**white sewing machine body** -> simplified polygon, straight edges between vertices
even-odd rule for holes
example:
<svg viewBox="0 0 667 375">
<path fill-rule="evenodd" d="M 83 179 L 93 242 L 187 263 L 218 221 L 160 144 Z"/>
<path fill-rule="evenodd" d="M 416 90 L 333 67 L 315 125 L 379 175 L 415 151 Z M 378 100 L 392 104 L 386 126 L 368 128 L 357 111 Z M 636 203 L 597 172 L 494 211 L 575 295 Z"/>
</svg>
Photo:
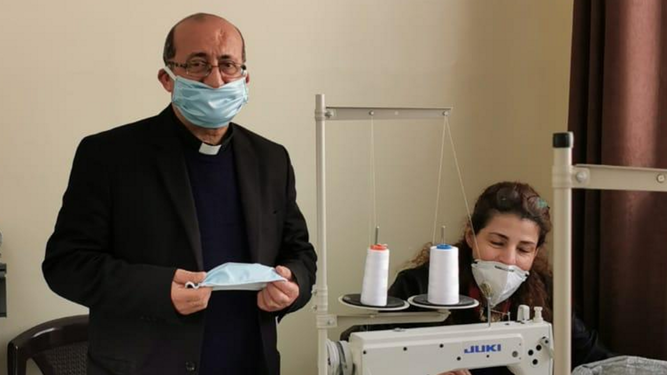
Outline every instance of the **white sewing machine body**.
<svg viewBox="0 0 667 375">
<path fill-rule="evenodd" d="M 423 328 L 400 329 L 352 333 L 349 343 L 355 368 L 354 373 L 358 375 L 434 375 L 451 370 L 484 368 L 506 366 L 516 375 L 549 375 L 553 374 L 552 342 L 552 327 L 550 323 L 527 320 L 521 323 L 515 321 L 473 324 Z"/>
</svg>

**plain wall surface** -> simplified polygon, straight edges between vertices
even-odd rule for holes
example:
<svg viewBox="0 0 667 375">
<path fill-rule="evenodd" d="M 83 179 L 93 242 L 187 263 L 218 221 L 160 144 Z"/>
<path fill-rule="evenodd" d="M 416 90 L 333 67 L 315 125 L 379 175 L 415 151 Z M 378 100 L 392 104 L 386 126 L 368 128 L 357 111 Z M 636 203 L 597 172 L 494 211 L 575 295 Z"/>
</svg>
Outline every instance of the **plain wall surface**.
<svg viewBox="0 0 667 375">
<path fill-rule="evenodd" d="M 0 261 L 8 264 L 8 318 L 0 318 L 0 375 L 6 370 L 6 343 L 24 330 L 46 320 L 87 312 L 84 308 L 60 298 L 48 289 L 40 269 L 46 242 L 53 229 L 77 144 L 84 136 L 156 114 L 169 103 L 169 97 L 157 80 L 164 38 L 173 24 L 185 16 L 200 11 L 222 15 L 241 28 L 246 40 L 250 81 L 250 101 L 235 121 L 288 147 L 297 177 L 298 202 L 308 221 L 312 242 L 316 243 L 316 216 L 314 95 L 323 92 L 329 105 L 348 106 L 453 107 L 450 123 L 466 194 L 471 205 L 484 186 L 499 180 L 522 180 L 532 183 L 549 201 L 551 197 L 551 133 L 566 130 L 572 1 L 494 0 L 444 0 L 236 1 L 127 1 L 101 2 L 77 0 L 62 2 L 27 0 L 2 3 L 0 15 L 0 88 L 0 231 L 4 236 Z M 435 208 L 442 121 L 375 123 L 375 128 L 377 221 L 381 228 L 381 242 L 388 243 L 392 253 L 390 278 L 432 235 L 434 225 L 446 225 L 449 242 L 457 240 L 466 213 L 449 139 L 446 143 L 438 213 Z M 371 232 L 370 122 L 355 122 L 327 128 L 329 290 L 331 311 L 338 313 L 354 312 L 335 303 L 338 295 L 360 291 L 365 252 Z M 316 334 L 314 314 L 308 307 L 284 319 L 278 328 L 283 374 L 316 374 Z M 335 340 L 340 330 L 332 330 L 330 338 Z"/>
</svg>

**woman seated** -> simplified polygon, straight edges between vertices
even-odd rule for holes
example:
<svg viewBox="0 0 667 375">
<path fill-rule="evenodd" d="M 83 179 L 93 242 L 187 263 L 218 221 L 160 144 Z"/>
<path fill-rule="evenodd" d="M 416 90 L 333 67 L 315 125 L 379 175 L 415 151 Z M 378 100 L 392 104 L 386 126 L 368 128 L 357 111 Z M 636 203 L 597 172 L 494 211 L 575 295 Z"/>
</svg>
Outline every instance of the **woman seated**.
<svg viewBox="0 0 667 375">
<path fill-rule="evenodd" d="M 549 268 L 545 246 L 545 239 L 552 227 L 548 205 L 530 185 L 516 182 L 501 182 L 486 188 L 478 199 L 461 239 L 455 244 L 459 249 L 459 276 L 460 294 L 469 296 L 480 301 L 480 307 L 463 310 L 451 310 L 451 316 L 442 324 L 466 324 L 486 321 L 485 300 L 479 286 L 493 278 L 495 272 L 508 272 L 501 269 L 512 268 L 519 277 L 509 279 L 501 293 L 495 293 L 489 302 L 492 322 L 507 319 L 509 312 L 516 318 L 518 305 L 539 306 L 543 307 L 542 314 L 545 320 L 552 322 L 552 273 Z M 412 268 L 401 271 L 389 291 L 389 295 L 406 300 L 411 296 L 428 293 L 430 242 L 411 262 Z M 582 322 L 573 315 L 572 328 L 572 367 L 610 357 L 611 353 L 600 344 L 596 333 L 586 329 Z M 460 370 L 451 373 L 462 374 L 502 374 L 510 373 L 505 367 L 492 369 Z M 509 267 L 487 267 L 497 262 Z"/>
</svg>

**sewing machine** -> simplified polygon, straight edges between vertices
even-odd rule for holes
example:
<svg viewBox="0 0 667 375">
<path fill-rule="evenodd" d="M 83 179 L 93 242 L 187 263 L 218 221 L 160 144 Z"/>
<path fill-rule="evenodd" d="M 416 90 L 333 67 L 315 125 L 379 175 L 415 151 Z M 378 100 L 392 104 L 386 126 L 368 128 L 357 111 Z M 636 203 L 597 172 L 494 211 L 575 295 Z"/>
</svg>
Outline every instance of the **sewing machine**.
<svg viewBox="0 0 667 375">
<path fill-rule="evenodd" d="M 551 325 L 536 316 L 533 320 L 518 321 L 459 325 L 425 328 L 400 329 L 354 333 L 350 336 L 349 346 L 354 366 L 354 375 L 373 375 L 377 374 L 390 375 L 434 375 L 451 370 L 485 368 L 500 366 L 506 366 L 516 375 L 549 375 L 553 373 L 553 347 Z"/>
<path fill-rule="evenodd" d="M 440 119 L 446 124 L 452 108 L 381 108 L 359 107 L 326 107 L 324 95 L 318 94 L 316 100 L 315 119 L 316 123 L 318 240 L 318 267 L 317 284 L 313 291 L 318 332 L 318 375 L 392 375 L 434 375 L 454 369 L 470 369 L 506 366 L 516 374 L 550 375 L 554 372 L 552 324 L 542 321 L 539 312 L 534 319 L 529 319 L 526 311 L 519 314 L 518 321 L 483 324 L 448 326 L 353 333 L 349 342 L 328 340 L 328 331 L 339 326 L 443 322 L 447 317 L 449 308 L 426 313 L 403 313 L 387 312 L 379 313 L 382 309 L 363 315 L 342 315 L 329 313 L 329 308 L 327 280 L 327 257 L 325 127 L 327 121 L 402 120 Z M 569 365 L 564 365 L 562 373 L 569 371 Z"/>
<path fill-rule="evenodd" d="M 318 375 L 351 374 L 354 367 L 348 358 L 353 357 L 358 374 L 368 375 L 379 374 L 437 374 L 449 368 L 483 368 L 491 366 L 507 366 L 516 374 L 551 374 L 555 371 L 560 375 L 570 374 L 571 368 L 571 243 L 572 189 L 603 190 L 623 190 L 667 192 L 667 169 L 636 168 L 602 165 L 572 164 L 573 133 L 555 133 L 553 139 L 554 163 L 552 168 L 553 206 L 553 237 L 554 271 L 553 314 L 557 345 L 553 346 L 551 324 L 534 321 L 473 325 L 412 329 L 401 331 L 381 331 L 352 334 L 350 343 L 328 341 L 328 330 L 337 327 L 338 323 L 369 324 L 423 323 L 441 321 L 448 315 L 445 311 L 417 316 L 414 312 L 408 315 L 389 316 L 374 313 L 366 316 L 342 316 L 330 313 L 328 303 L 327 262 L 325 126 L 327 121 L 412 120 L 448 118 L 452 108 L 385 108 L 363 107 L 328 107 L 323 94 L 317 94 L 316 99 L 315 118 L 316 124 L 318 269 L 317 284 L 314 289 L 316 321 L 318 332 Z M 422 360 L 436 352 L 438 357 Z M 332 356 L 340 360 L 338 369 Z M 550 345 L 542 344 L 546 337 Z"/>
</svg>

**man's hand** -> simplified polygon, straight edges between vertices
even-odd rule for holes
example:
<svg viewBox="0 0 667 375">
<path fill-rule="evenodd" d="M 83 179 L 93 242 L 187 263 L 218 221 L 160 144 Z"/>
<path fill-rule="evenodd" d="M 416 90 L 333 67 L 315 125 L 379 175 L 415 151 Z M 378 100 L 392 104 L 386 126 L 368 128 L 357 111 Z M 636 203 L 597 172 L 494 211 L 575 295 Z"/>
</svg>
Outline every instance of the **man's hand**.
<svg viewBox="0 0 667 375">
<path fill-rule="evenodd" d="M 189 289 L 184 286 L 188 282 L 192 282 L 196 284 L 203 282 L 206 276 L 206 272 L 191 272 L 180 269 L 177 269 L 172 282 L 171 291 L 171 296 L 172 302 L 177 312 L 183 315 L 188 315 L 202 310 L 206 308 L 212 291 L 211 287 L 201 287 L 197 289 Z"/>
<path fill-rule="evenodd" d="M 296 300 L 299 295 L 299 285 L 293 281 L 292 273 L 287 267 L 281 266 L 276 266 L 276 272 L 288 281 L 278 281 L 270 283 L 262 290 L 257 295 L 257 303 L 259 308 L 268 312 L 279 311 L 291 305 Z"/>
</svg>

